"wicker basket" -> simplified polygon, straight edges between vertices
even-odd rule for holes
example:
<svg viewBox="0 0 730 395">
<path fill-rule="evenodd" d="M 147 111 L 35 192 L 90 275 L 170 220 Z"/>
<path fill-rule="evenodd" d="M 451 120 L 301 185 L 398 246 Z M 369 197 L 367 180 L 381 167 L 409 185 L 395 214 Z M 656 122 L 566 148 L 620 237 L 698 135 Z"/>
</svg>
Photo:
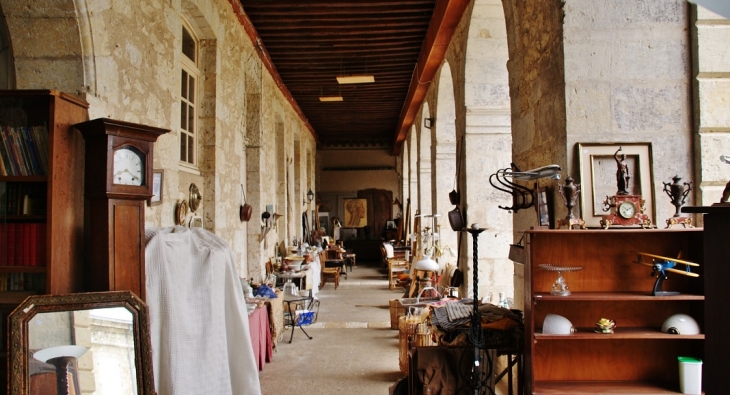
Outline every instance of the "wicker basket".
<svg viewBox="0 0 730 395">
<path fill-rule="evenodd" d="M 390 313 L 391 329 L 399 329 L 399 318 L 405 315 L 405 309 L 398 299 L 394 299 L 389 301 L 390 309 Z"/>
<path fill-rule="evenodd" d="M 431 346 L 436 346 L 436 343 L 432 341 L 429 326 L 425 323 L 410 323 L 406 321 L 406 316 L 401 316 L 398 321 L 399 335 L 399 365 L 402 373 L 408 374 L 409 363 L 408 352 L 412 347 Z"/>
</svg>

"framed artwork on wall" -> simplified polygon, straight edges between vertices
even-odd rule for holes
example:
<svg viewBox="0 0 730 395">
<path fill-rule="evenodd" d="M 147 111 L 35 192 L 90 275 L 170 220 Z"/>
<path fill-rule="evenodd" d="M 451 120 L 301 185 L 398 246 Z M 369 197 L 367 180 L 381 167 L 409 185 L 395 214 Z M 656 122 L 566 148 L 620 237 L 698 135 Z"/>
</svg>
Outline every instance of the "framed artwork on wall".
<svg viewBox="0 0 730 395">
<path fill-rule="evenodd" d="M 343 203 L 344 209 L 344 220 L 343 227 L 348 228 L 361 228 L 367 226 L 367 199 L 344 199 Z"/>
<path fill-rule="evenodd" d="M 545 187 L 540 188 L 536 189 L 536 195 L 535 206 L 537 213 L 538 222 L 539 226 L 545 226 L 549 227 L 550 225 L 549 207 L 547 197 L 547 191 Z"/>
<path fill-rule="evenodd" d="M 641 195 L 645 203 L 644 212 L 652 222 L 656 224 L 653 181 L 652 156 L 651 143 L 626 142 L 626 143 L 577 143 L 580 172 L 580 179 L 581 189 L 580 198 L 581 214 L 586 226 L 596 228 L 600 227 L 601 216 L 606 214 L 604 202 L 608 197 L 617 195 L 619 187 L 619 167 L 627 169 L 628 181 L 621 182 L 630 195 Z"/>
<path fill-rule="evenodd" d="M 164 177 L 164 170 L 153 170 L 152 179 L 152 191 L 153 195 L 148 201 L 148 206 L 153 206 L 161 204 L 163 198 L 162 194 Z"/>
</svg>

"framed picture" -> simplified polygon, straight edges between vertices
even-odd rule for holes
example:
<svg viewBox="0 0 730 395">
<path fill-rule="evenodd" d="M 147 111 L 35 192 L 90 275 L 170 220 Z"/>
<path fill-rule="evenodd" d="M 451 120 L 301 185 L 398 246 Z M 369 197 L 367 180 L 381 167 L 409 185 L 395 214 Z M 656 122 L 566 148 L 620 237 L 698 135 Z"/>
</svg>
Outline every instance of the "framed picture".
<svg viewBox="0 0 730 395">
<path fill-rule="evenodd" d="M 343 227 L 348 228 L 361 228 L 367 226 L 367 199 L 344 199 L 343 203 L 344 209 L 344 220 Z"/>
<path fill-rule="evenodd" d="M 148 206 L 153 206 L 161 204 L 163 199 L 162 192 L 163 188 L 164 174 L 164 170 L 153 170 L 152 179 L 152 191 L 153 195 L 148 201 Z"/>
<path fill-rule="evenodd" d="M 600 227 L 601 216 L 609 213 L 604 203 L 608 197 L 616 195 L 622 187 L 630 195 L 641 195 L 645 202 L 644 212 L 655 225 L 655 213 L 652 165 L 652 158 L 651 143 L 577 143 L 580 172 L 580 195 L 581 215 L 587 227 Z M 620 178 L 620 169 L 624 169 L 628 179 Z"/>
<path fill-rule="evenodd" d="M 547 191 L 545 187 L 541 187 L 536 189 L 536 193 L 535 206 L 537 213 L 538 222 L 539 226 L 545 226 L 549 227 L 550 225 L 549 207 L 547 197 Z"/>
<path fill-rule="evenodd" d="M 386 229 L 391 230 L 392 230 L 396 229 L 396 225 L 394 220 L 390 220 L 386 221 Z"/>
</svg>

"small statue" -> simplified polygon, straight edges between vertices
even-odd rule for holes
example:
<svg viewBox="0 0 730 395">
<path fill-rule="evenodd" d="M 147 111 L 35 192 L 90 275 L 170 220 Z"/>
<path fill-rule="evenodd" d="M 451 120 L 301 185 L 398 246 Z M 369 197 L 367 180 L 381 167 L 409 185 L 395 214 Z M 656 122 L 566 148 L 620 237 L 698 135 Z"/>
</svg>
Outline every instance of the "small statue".
<svg viewBox="0 0 730 395">
<path fill-rule="evenodd" d="M 565 184 L 558 184 L 558 191 L 561 196 L 568 211 L 566 218 L 558 221 L 558 230 L 565 224 L 570 229 L 572 229 L 573 225 L 577 225 L 581 228 L 585 228 L 585 221 L 579 218 L 575 218 L 572 211 L 577 201 L 581 189 L 580 184 L 574 184 L 572 177 L 568 176 Z"/>
<path fill-rule="evenodd" d="M 631 177 L 630 176 L 628 165 L 625 163 L 626 155 L 622 153 L 619 158 L 618 153 L 623 150 L 621 146 L 615 153 L 614 156 L 617 166 L 617 171 L 616 175 L 617 181 L 617 195 L 626 195 L 630 194 L 628 190 L 629 181 Z"/>
</svg>

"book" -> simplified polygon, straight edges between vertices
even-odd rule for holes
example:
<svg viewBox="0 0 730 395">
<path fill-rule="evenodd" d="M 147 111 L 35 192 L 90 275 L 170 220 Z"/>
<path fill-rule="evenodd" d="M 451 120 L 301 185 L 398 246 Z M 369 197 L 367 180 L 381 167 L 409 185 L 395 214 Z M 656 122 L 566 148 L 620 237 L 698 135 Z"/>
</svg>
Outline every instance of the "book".
<svg viewBox="0 0 730 395">
<path fill-rule="evenodd" d="M 29 233 L 29 237 L 27 242 L 29 251 L 28 254 L 29 256 L 27 264 L 29 266 L 37 266 L 38 230 L 40 224 L 36 223 L 28 223 Z"/>
<path fill-rule="evenodd" d="M 16 246 L 15 237 L 15 223 L 7 223 L 6 228 L 7 246 L 5 258 L 5 266 L 15 266 L 15 250 Z"/>
<path fill-rule="evenodd" d="M 45 267 L 47 262 L 47 242 L 46 237 L 47 231 L 46 224 L 38 224 L 37 232 L 38 236 L 37 241 L 37 266 Z"/>
</svg>

